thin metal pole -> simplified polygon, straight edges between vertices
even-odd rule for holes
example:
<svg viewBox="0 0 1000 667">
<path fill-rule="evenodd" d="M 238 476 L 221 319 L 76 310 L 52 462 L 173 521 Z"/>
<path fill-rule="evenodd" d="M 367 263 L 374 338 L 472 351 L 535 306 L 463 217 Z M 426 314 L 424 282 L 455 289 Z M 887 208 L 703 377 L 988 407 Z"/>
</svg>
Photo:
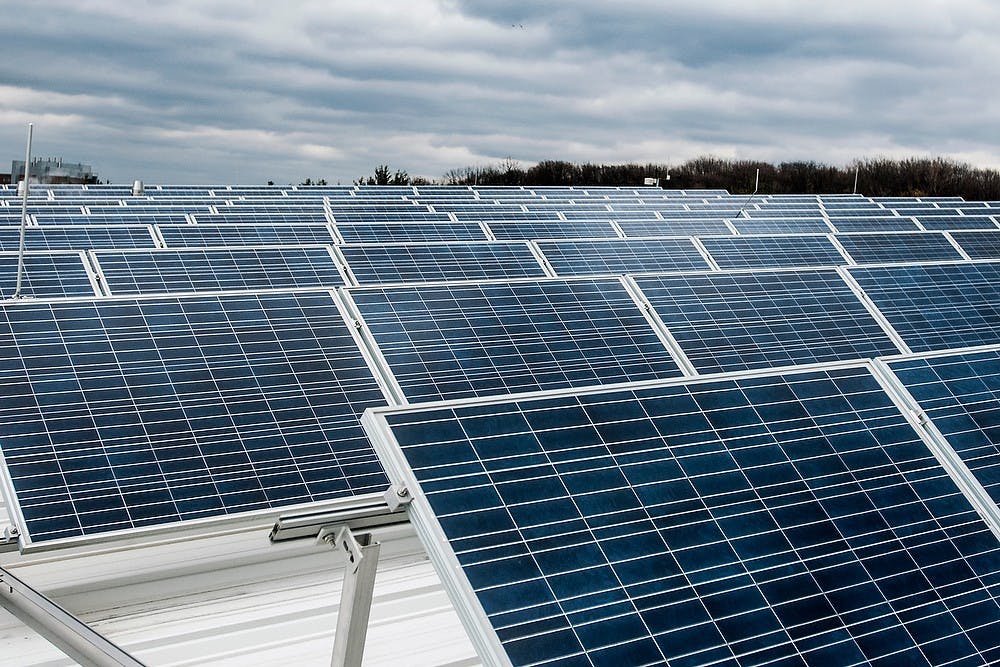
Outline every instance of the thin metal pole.
<svg viewBox="0 0 1000 667">
<path fill-rule="evenodd" d="M 27 143 L 24 176 L 24 185 L 22 197 L 22 203 L 18 260 L 15 290 L 11 298 L 16 299 L 20 297 L 23 269 L 25 246 L 25 232 L 27 217 L 27 207 L 29 188 L 31 149 L 33 130 L 33 123 L 29 123 L 28 128 Z"/>
<path fill-rule="evenodd" d="M 0 605 L 49 641 L 77 663 L 90 667 L 143 667 L 143 664 L 106 638 L 13 575 L 7 570 L 0 568 Z"/>
<path fill-rule="evenodd" d="M 857 190 L 859 171 L 860 166 L 856 164 L 855 176 L 854 181 L 854 185 L 852 194 L 857 194 Z"/>
<path fill-rule="evenodd" d="M 747 199 L 741 207 L 735 217 L 737 218 L 741 216 L 747 206 L 755 195 L 756 195 L 759 188 L 759 167 L 756 171 L 755 183 L 755 187 L 753 192 Z"/>
</svg>

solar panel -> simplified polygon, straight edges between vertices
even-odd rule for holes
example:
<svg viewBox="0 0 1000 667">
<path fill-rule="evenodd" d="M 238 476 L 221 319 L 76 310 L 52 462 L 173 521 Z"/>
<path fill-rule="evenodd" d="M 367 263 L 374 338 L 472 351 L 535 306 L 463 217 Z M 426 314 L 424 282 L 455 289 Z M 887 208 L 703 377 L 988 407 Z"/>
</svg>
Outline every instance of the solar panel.
<svg viewBox="0 0 1000 667">
<path fill-rule="evenodd" d="M 3 462 L 15 491 L 23 537 L 28 545 L 250 512 L 383 491 L 386 479 L 357 421 L 363 410 L 386 402 L 330 293 L 306 292 L 7 304 L 0 309 L 0 347 L 4 361 L 0 374 L 0 436 L 3 440 Z"/>
<path fill-rule="evenodd" d="M 1000 343 L 1000 263 L 968 263 L 925 265 L 906 265 L 887 267 L 847 267 L 849 272 L 910 348 L 917 352 Z"/>
<path fill-rule="evenodd" d="M 733 230 L 721 219 L 697 219 L 683 220 L 648 221 L 621 220 L 617 223 L 619 227 L 627 237 L 652 237 L 718 235 L 733 234 Z"/>
<path fill-rule="evenodd" d="M 294 224 L 327 224 L 328 220 L 324 211 L 283 211 L 279 213 L 258 213 L 243 211 L 235 211 L 223 209 L 219 214 L 202 213 L 191 215 L 198 224 L 273 224 L 277 225 Z"/>
<path fill-rule="evenodd" d="M 911 396 L 917 408 L 923 411 L 989 495 L 994 503 L 1000 503 L 1000 351 L 990 350 L 977 352 L 947 354 L 905 359 L 888 363 L 889 367 Z"/>
<path fill-rule="evenodd" d="M 832 230 L 823 218 L 777 218 L 771 219 L 758 217 L 750 220 L 738 218 L 734 218 L 731 222 L 740 234 L 748 235 L 759 234 L 826 234 Z"/>
<path fill-rule="evenodd" d="M 610 222 L 597 220 L 585 221 L 576 220 L 572 221 L 491 221 L 486 222 L 489 229 L 495 238 L 499 240 L 523 240 L 546 239 L 575 238 L 620 238 Z"/>
<path fill-rule="evenodd" d="M 365 209 L 349 212 L 337 211 L 333 213 L 334 222 L 351 224 L 356 223 L 403 222 L 416 222 L 420 223 L 433 222 L 451 222 L 450 214 L 443 212 L 430 212 L 421 207 L 411 206 L 409 210 L 399 210 L 372 212 Z"/>
<path fill-rule="evenodd" d="M 1000 603 L 994 586 L 1000 566 L 1000 543 L 867 367 L 850 367 L 766 376 L 549 393 L 536 398 L 498 398 L 440 406 L 368 412 L 363 421 L 392 479 L 410 490 L 409 514 L 485 663 L 524 665 L 827 665 L 986 664 L 999 660 Z"/>
<path fill-rule="evenodd" d="M 633 279 L 699 374 L 869 358 L 900 353 L 899 349 L 835 269 L 820 270 L 728 273 L 696 273 L 655 276 L 637 276 Z"/>
<path fill-rule="evenodd" d="M 651 239 L 569 240 L 563 241 L 539 241 L 537 245 L 556 274 L 563 276 L 635 273 L 707 269 L 711 267 L 690 239 L 674 238 Z"/>
<path fill-rule="evenodd" d="M 620 279 L 608 278 L 348 289 L 346 293 L 353 301 L 404 396 L 409 402 L 497 394 L 675 376 L 681 373 L 671 355 Z"/>
<path fill-rule="evenodd" d="M 24 255 L 21 296 L 43 298 L 54 298 L 78 296 L 94 296 L 97 291 L 80 253 L 71 252 L 55 253 L 31 252 Z M 0 253 L 0 299 L 6 299 L 12 296 L 16 288 L 18 260 L 18 253 Z"/>
<path fill-rule="evenodd" d="M 30 250 L 86 250 L 100 248 L 148 248 L 157 247 L 149 226 L 105 226 L 88 225 L 60 227 L 51 226 L 41 227 L 25 227 L 25 249 Z M 0 251 L 18 251 L 20 243 L 20 228 L 0 228 Z"/>
<path fill-rule="evenodd" d="M 187 224 L 187 219 L 183 213 L 175 214 L 158 214 L 138 212 L 132 212 L 122 207 L 122 214 L 110 214 L 102 215 L 78 213 L 74 215 L 58 214 L 36 214 L 34 218 L 38 224 L 43 226 L 86 225 L 138 225 L 161 224 Z"/>
<path fill-rule="evenodd" d="M 335 242 L 328 225 L 324 224 L 313 225 L 305 224 L 236 224 L 224 225 L 202 224 L 163 226 L 157 227 L 167 247 L 200 247 L 223 246 L 326 244 Z"/>
<path fill-rule="evenodd" d="M 358 284 L 369 284 L 407 282 L 427 282 L 451 280 L 482 280 L 491 279 L 543 277 L 547 274 L 527 243 L 480 242 L 476 243 L 456 243 L 392 245 L 345 245 L 340 247 L 349 271 Z"/>
<path fill-rule="evenodd" d="M 265 248 L 231 248 L 136 251 L 95 251 L 94 255 L 109 293 L 117 295 L 203 291 L 281 289 L 344 285 L 346 281 L 328 247 L 269 247 Z"/>
<path fill-rule="evenodd" d="M 837 235 L 836 239 L 857 264 L 898 263 L 905 262 L 960 260 L 965 259 L 944 234 L 930 232 L 918 233 L 893 233 L 847 234 Z"/>
<path fill-rule="evenodd" d="M 826 236 L 801 236 L 751 236 L 705 237 L 699 239 L 718 266 L 723 269 L 799 267 L 812 266 L 826 266 L 846 264 L 847 260 Z"/>
<path fill-rule="evenodd" d="M 952 237 L 971 259 L 1000 259 L 1000 232 L 980 231 L 950 233 Z"/>
<path fill-rule="evenodd" d="M 989 215 L 944 215 L 928 217 L 924 216 L 915 216 L 916 220 L 927 230 L 998 230 L 998 226 Z"/>
<path fill-rule="evenodd" d="M 346 243 L 381 243 L 488 240 L 481 225 L 475 222 L 455 223 L 422 223 L 348 224 L 335 225 L 337 230 Z"/>
<path fill-rule="evenodd" d="M 830 221 L 837 231 L 847 233 L 856 232 L 891 231 L 916 231 L 920 229 L 912 218 L 904 217 L 855 217 L 847 218 L 830 216 Z"/>
</svg>

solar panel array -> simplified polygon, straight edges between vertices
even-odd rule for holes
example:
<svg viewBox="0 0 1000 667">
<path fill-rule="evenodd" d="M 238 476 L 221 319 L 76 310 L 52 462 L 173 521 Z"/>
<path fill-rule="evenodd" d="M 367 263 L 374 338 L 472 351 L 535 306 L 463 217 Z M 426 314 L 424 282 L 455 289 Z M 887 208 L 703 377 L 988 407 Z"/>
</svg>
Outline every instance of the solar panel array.
<svg viewBox="0 0 1000 667">
<path fill-rule="evenodd" d="M 40 186 L 31 190 L 20 299 L 10 300 L 17 278 L 20 211 L 15 188 L 0 188 L 0 445 L 3 488 L 25 547 L 53 547 L 178 528 L 193 520 L 219 520 L 378 497 L 391 480 L 411 489 L 411 514 L 485 659 L 520 664 L 982 664 L 1000 661 L 999 602 L 1000 313 L 1000 204 L 948 198 L 867 198 L 853 195 L 735 197 L 723 191 L 668 191 L 655 188 L 310 187 L 150 186 L 142 198 L 114 186 Z"/>
</svg>

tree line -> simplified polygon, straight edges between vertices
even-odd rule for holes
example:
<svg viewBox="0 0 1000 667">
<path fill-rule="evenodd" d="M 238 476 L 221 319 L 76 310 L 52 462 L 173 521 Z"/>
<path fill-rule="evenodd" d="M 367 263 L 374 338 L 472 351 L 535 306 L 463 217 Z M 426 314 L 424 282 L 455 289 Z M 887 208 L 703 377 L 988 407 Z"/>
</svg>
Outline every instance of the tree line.
<svg viewBox="0 0 1000 667">
<path fill-rule="evenodd" d="M 355 183 L 365 185 L 425 185 L 434 182 L 452 185 L 509 186 L 638 186 L 647 178 L 659 178 L 661 186 L 671 189 L 724 189 L 734 194 L 753 192 L 756 172 L 760 170 L 759 194 L 828 194 L 853 192 L 857 176 L 857 192 L 867 196 L 961 196 L 970 200 L 1000 200 L 1000 172 L 944 158 L 914 158 L 904 159 L 872 158 L 860 160 L 845 166 L 834 166 L 811 161 L 782 162 L 778 164 L 760 161 L 699 157 L 678 165 L 653 163 L 599 164 L 587 163 L 579 164 L 558 160 L 544 160 L 526 168 L 511 157 L 492 165 L 472 166 L 449 170 L 438 182 L 411 176 L 405 171 L 379 164 L 372 176 L 359 178 Z"/>
</svg>

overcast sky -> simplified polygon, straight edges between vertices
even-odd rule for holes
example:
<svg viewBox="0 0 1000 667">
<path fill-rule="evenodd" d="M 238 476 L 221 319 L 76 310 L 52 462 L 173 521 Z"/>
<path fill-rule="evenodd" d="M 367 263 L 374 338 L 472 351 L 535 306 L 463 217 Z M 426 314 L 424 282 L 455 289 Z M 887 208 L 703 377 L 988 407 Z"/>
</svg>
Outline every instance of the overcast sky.
<svg viewBox="0 0 1000 667">
<path fill-rule="evenodd" d="M 309 1 L 187 0 L 176 2 L 100 0 L 4 2 L 0 66 L 0 161 L 23 157 L 27 122 L 36 123 L 34 154 L 88 163 L 112 182 L 185 183 L 289 183 L 309 178 L 348 183 L 384 162 L 413 174 L 438 179 L 449 169 L 497 162 L 508 155 L 526 165 L 544 159 L 602 162 L 679 162 L 701 155 L 778 161 L 808 159 L 844 165 L 859 157 L 945 155 L 981 166 L 1000 167 L 1000 3 L 993 1 L 841 0 L 837 2 L 702 0 L 698 2 L 632 1 L 487 2 L 454 0 Z"/>
</svg>

